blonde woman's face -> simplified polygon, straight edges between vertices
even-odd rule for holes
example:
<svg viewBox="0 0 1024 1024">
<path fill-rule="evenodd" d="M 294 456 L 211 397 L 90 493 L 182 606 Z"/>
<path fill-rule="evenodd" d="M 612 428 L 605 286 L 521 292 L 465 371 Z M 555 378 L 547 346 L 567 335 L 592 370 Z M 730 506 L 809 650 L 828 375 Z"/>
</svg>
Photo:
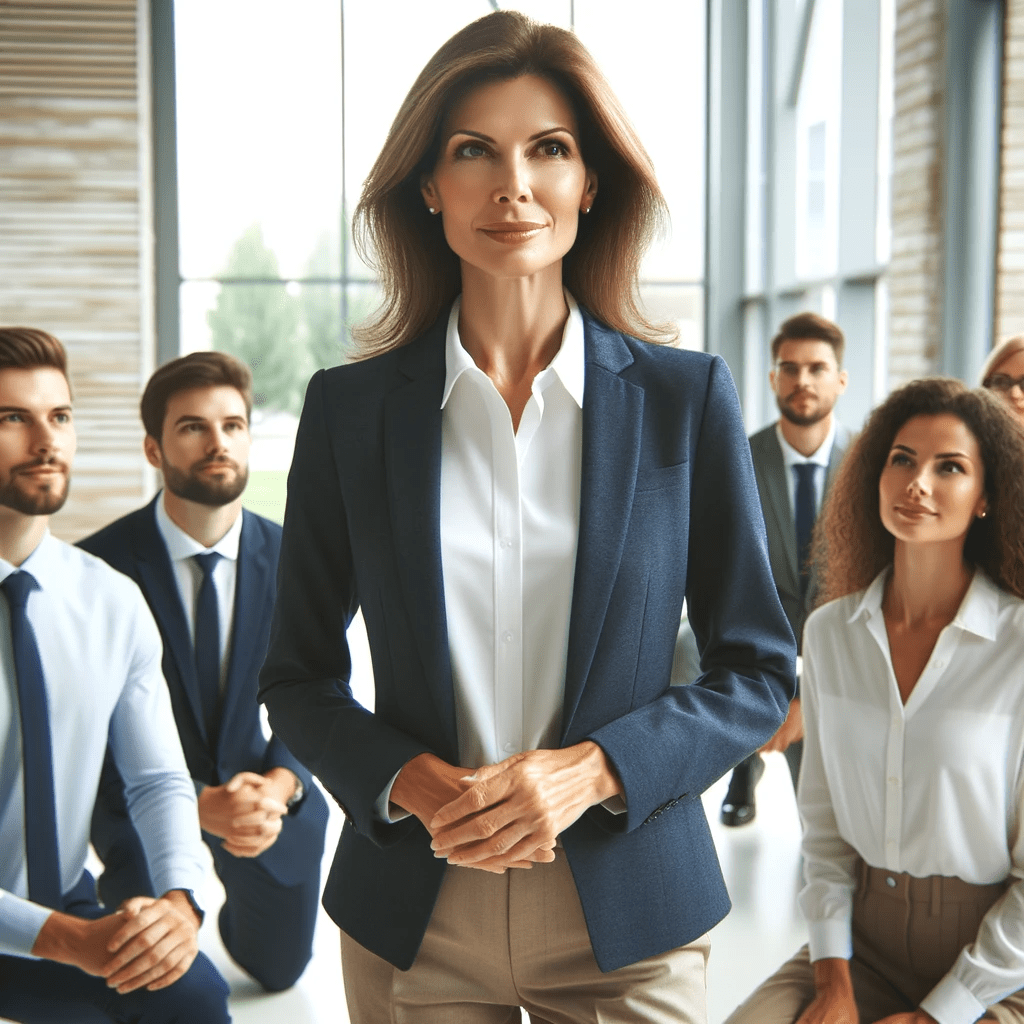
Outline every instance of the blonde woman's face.
<svg viewBox="0 0 1024 1024">
<path fill-rule="evenodd" d="M 1020 382 L 1024 381 L 1024 349 L 1014 353 L 1000 363 L 989 377 L 989 388 L 1007 403 L 1012 412 L 1024 423 L 1024 389 Z"/>
<path fill-rule="evenodd" d="M 454 108 L 445 126 L 442 148 L 433 173 L 421 183 L 425 204 L 440 212 L 447 242 L 463 263 L 463 274 L 474 271 L 498 278 L 526 278 L 557 267 L 576 239 L 579 215 L 592 205 L 597 188 L 596 175 L 585 166 L 580 149 L 578 128 L 571 106 L 560 90 L 546 80 L 529 75 L 478 87 Z"/>
</svg>

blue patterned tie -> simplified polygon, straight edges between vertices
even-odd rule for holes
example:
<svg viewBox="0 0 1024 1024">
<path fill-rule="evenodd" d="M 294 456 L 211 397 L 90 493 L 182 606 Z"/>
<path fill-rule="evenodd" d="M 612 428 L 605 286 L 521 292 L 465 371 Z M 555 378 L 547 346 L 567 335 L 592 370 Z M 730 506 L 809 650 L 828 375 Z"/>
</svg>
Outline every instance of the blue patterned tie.
<svg viewBox="0 0 1024 1024">
<path fill-rule="evenodd" d="M 10 610 L 11 635 L 21 721 L 24 798 L 25 839 L 28 875 L 29 897 L 33 902 L 56 909 L 63 907 L 55 806 L 52 749 L 47 697 L 41 661 L 35 636 L 27 614 L 29 594 L 38 587 L 37 580 L 27 572 L 17 571 L 4 579 L 0 585 L 6 594 Z"/>
<path fill-rule="evenodd" d="M 194 642 L 196 667 L 203 712 L 207 741 L 212 751 L 217 737 L 219 722 L 220 678 L 220 631 L 217 593 L 213 575 L 214 567 L 222 556 L 215 551 L 192 556 L 204 574 L 196 600 Z"/>
<path fill-rule="evenodd" d="M 815 488 L 815 474 L 818 467 L 815 463 L 803 463 L 792 466 L 797 476 L 795 507 L 795 518 L 797 549 L 801 588 L 801 594 L 806 595 L 810 574 L 809 564 L 811 551 L 811 539 L 816 513 Z"/>
</svg>

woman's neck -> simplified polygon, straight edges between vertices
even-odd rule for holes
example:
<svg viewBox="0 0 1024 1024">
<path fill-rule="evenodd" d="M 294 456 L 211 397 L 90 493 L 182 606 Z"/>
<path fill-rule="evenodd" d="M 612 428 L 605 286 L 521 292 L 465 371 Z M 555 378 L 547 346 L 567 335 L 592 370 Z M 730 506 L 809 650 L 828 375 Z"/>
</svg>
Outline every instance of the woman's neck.
<svg viewBox="0 0 1024 1024">
<path fill-rule="evenodd" d="M 533 380 L 558 352 L 569 313 L 562 288 L 560 263 L 530 277 L 502 279 L 480 273 L 463 264 L 462 297 L 458 327 L 463 346 L 479 368 L 489 376 L 508 406 L 516 430 L 530 395 Z"/>
<path fill-rule="evenodd" d="M 963 543 L 961 539 L 945 544 L 913 545 L 897 540 L 895 547 L 893 574 L 886 588 L 885 611 L 887 618 L 905 628 L 912 628 L 928 622 L 942 622 L 947 625 L 954 618 L 973 577 L 973 569 L 963 560 Z"/>
</svg>

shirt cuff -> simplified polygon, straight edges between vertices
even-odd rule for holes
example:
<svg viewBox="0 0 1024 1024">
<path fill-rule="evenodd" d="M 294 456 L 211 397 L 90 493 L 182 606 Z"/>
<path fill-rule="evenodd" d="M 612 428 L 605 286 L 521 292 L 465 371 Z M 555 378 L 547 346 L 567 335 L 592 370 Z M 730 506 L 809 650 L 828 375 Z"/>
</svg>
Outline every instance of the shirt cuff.
<svg viewBox="0 0 1024 1024">
<path fill-rule="evenodd" d="M 377 817 L 386 824 L 395 823 L 411 816 L 410 812 L 390 804 L 390 794 L 401 769 L 399 769 L 391 779 L 375 803 L 374 808 Z"/>
<path fill-rule="evenodd" d="M 985 1013 L 986 1008 L 964 984 L 952 974 L 947 974 L 920 1003 L 920 1007 L 932 1016 L 941 1024 L 971 1024 Z"/>
<path fill-rule="evenodd" d="M 620 794 L 616 794 L 601 802 L 600 806 L 609 812 L 616 815 L 626 814 L 628 808 L 624 796 Z"/>
<path fill-rule="evenodd" d="M 0 954 L 12 955 L 36 959 L 31 952 L 42 926 L 54 911 L 51 909 L 13 895 L 7 891 L 0 890 Z"/>
<path fill-rule="evenodd" d="M 809 953 L 811 962 L 828 958 L 850 959 L 852 955 L 852 935 L 850 922 L 845 919 L 824 919 L 826 920 L 808 921 Z"/>
</svg>

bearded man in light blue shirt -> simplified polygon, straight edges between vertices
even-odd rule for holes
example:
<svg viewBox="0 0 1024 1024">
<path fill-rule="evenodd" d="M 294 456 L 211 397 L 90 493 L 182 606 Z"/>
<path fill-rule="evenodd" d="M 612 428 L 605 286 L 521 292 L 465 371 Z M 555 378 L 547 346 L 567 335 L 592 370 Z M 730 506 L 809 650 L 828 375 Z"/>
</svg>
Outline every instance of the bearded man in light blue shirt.
<svg viewBox="0 0 1024 1024">
<path fill-rule="evenodd" d="M 74 1020 L 214 1024 L 229 1021 L 226 985 L 196 945 L 201 915 L 191 896 L 205 874 L 195 795 L 185 765 L 161 671 L 161 641 L 138 587 L 97 559 L 51 536 L 47 520 L 65 501 L 76 442 L 64 349 L 53 336 L 30 328 L 0 328 L 0 590 L 0 734 L 0 1015 L 29 1023 Z M 91 813 L 107 741 L 126 783 L 126 799 L 146 849 L 159 897 L 136 896 L 112 912 L 97 905 L 93 880 L 85 869 Z"/>
</svg>

